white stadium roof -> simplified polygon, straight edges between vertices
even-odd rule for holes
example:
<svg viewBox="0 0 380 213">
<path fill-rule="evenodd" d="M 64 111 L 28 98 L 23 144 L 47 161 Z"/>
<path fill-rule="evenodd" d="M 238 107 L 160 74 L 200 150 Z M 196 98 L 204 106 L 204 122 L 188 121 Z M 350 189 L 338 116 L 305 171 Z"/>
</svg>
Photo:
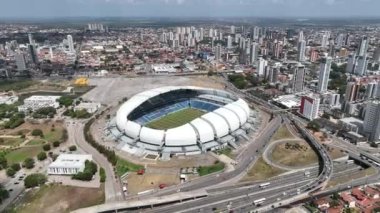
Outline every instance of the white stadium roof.
<svg viewBox="0 0 380 213">
<path fill-rule="evenodd" d="M 204 143 L 211 142 L 228 135 L 232 132 L 238 129 L 247 122 L 250 112 L 249 106 L 244 100 L 240 99 L 225 91 L 212 89 L 189 86 L 178 87 L 171 86 L 154 89 L 137 94 L 124 103 L 119 109 L 116 116 L 116 125 L 119 130 L 129 138 L 137 140 L 139 145 L 154 151 L 163 145 L 162 150 L 165 150 L 165 147 L 186 147 L 195 146 L 199 143 Z M 139 123 L 128 119 L 128 115 L 134 111 L 138 107 L 146 101 L 158 95 L 180 89 L 189 89 L 198 91 L 201 94 L 219 96 L 228 99 L 232 99 L 232 102 L 220 107 L 213 112 L 209 112 L 200 117 L 186 124 L 175 128 L 163 130 L 159 130 L 141 126 Z M 146 143 L 146 146 L 141 145 L 141 143 Z"/>
</svg>

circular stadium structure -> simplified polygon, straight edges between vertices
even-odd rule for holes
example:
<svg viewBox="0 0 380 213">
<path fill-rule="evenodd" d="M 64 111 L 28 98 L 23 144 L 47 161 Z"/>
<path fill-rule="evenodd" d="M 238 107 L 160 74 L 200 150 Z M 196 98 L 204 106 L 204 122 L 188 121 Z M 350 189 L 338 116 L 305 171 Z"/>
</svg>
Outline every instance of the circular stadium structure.
<svg viewBox="0 0 380 213">
<path fill-rule="evenodd" d="M 189 86 L 177 87 L 172 86 L 154 89 L 137 94 L 124 103 L 117 112 L 115 117 L 108 124 L 108 133 L 113 138 L 119 142 L 118 148 L 133 154 L 143 155 L 144 154 L 157 154 L 164 158 L 168 158 L 172 155 L 184 154 L 189 155 L 194 154 L 198 154 L 228 146 L 237 147 L 238 141 L 242 138 L 248 139 L 247 134 L 255 120 L 252 116 L 254 114 L 245 101 L 227 92 L 220 90 Z"/>
</svg>

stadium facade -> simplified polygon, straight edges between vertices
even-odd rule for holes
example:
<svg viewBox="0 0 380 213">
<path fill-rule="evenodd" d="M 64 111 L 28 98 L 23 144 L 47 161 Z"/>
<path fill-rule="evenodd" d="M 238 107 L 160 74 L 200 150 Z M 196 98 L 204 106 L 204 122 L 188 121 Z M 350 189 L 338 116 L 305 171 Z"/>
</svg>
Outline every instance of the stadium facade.
<svg viewBox="0 0 380 213">
<path fill-rule="evenodd" d="M 240 137 L 248 139 L 247 134 L 252 129 L 252 125 L 255 121 L 254 114 L 247 103 L 243 100 L 225 91 L 212 89 L 188 86 L 178 87 L 171 86 L 154 89 L 137 94 L 124 103 L 117 112 L 115 117 L 109 122 L 107 127 L 108 135 L 119 142 L 118 148 L 131 153 L 140 155 L 144 153 L 161 155 L 162 158 L 167 158 L 173 155 L 184 154 L 189 155 L 194 154 L 198 154 L 228 146 L 236 147 Z M 146 126 L 151 122 L 160 119 L 170 114 L 187 108 L 191 108 L 203 111 L 204 114 L 185 124 L 172 128 L 167 129 L 151 128 Z"/>
</svg>

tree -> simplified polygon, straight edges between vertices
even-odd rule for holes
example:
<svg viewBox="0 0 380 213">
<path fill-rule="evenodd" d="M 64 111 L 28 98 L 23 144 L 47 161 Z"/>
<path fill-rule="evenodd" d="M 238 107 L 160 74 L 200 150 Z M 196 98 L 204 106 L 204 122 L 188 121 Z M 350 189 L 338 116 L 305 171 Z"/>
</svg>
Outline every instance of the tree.
<svg viewBox="0 0 380 213">
<path fill-rule="evenodd" d="M 6 175 L 10 177 L 13 177 L 16 173 L 16 171 L 11 168 L 8 168 L 6 171 Z"/>
<path fill-rule="evenodd" d="M 26 158 L 23 163 L 23 167 L 28 168 L 26 169 L 30 169 L 33 168 L 35 163 L 34 159 L 30 158 Z"/>
<path fill-rule="evenodd" d="M 43 131 L 40 129 L 34 129 L 31 134 L 33 135 L 31 136 L 36 136 L 43 137 L 44 135 L 43 136 Z"/>
<path fill-rule="evenodd" d="M 27 176 L 24 180 L 24 184 L 26 188 L 30 188 L 42 185 L 47 181 L 47 179 L 45 175 L 40 173 L 35 173 Z"/>
<path fill-rule="evenodd" d="M 0 170 L 3 169 L 5 169 L 7 166 L 7 159 L 6 159 L 4 154 L 0 154 Z"/>
<path fill-rule="evenodd" d="M 54 141 L 53 143 L 53 147 L 58 147 L 60 144 L 60 142 L 58 141 Z"/>
<path fill-rule="evenodd" d="M 77 149 L 78 148 L 74 145 L 73 145 L 69 147 L 69 151 L 76 151 Z"/>
<path fill-rule="evenodd" d="M 40 161 L 42 161 L 46 159 L 47 157 L 46 153 L 45 152 L 41 152 L 37 155 L 37 159 Z"/>
<path fill-rule="evenodd" d="M 106 178 L 106 174 L 104 168 L 101 167 L 99 171 L 100 178 L 100 182 L 105 182 Z"/>
<path fill-rule="evenodd" d="M 61 97 L 57 100 L 60 105 L 63 106 L 67 107 L 72 105 L 73 101 L 74 100 L 70 97 L 66 96 L 63 96 Z"/>
<path fill-rule="evenodd" d="M 50 144 L 46 144 L 44 145 L 43 146 L 43 150 L 45 151 L 49 151 L 51 148 Z"/>
<path fill-rule="evenodd" d="M 21 167 L 19 163 L 13 163 L 11 166 L 11 167 L 14 171 L 18 171 L 22 168 Z"/>
<path fill-rule="evenodd" d="M 7 190 L 3 187 L 4 186 L 0 184 L 0 205 L 3 201 L 3 200 L 7 199 L 9 197 L 9 193 L 8 190 Z"/>
<path fill-rule="evenodd" d="M 312 121 L 307 124 L 307 128 L 311 129 L 311 130 L 319 132 L 318 131 L 320 130 L 320 126 L 316 121 Z"/>
</svg>

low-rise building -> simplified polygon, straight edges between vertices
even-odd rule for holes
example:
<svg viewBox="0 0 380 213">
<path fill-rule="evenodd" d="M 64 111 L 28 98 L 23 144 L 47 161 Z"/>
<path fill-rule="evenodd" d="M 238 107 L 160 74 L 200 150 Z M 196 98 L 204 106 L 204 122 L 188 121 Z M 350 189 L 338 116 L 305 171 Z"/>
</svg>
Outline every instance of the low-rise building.
<svg viewBox="0 0 380 213">
<path fill-rule="evenodd" d="M 55 161 L 51 163 L 48 167 L 48 169 L 47 173 L 50 175 L 73 175 L 83 171 L 85 167 L 85 163 L 88 159 L 88 161 L 92 161 L 92 157 L 91 155 L 79 154 L 60 154 Z"/>
<path fill-rule="evenodd" d="M 25 112 L 29 110 L 34 111 L 41 108 L 50 107 L 58 108 L 59 107 L 59 103 L 56 101 L 62 96 L 32 96 L 28 98 L 27 97 L 24 101 L 24 104 L 18 107 L 18 111 L 20 111 Z"/>
<path fill-rule="evenodd" d="M 18 101 L 18 97 L 17 96 L 13 96 L 5 95 L 0 94 L 0 104 L 6 104 L 8 105 L 13 104 Z"/>
<path fill-rule="evenodd" d="M 86 110 L 87 112 L 93 114 L 91 113 L 95 113 L 98 110 L 100 109 L 101 105 L 100 103 L 88 102 L 83 102 L 78 105 L 74 107 L 74 111 L 82 110 Z"/>
</svg>

